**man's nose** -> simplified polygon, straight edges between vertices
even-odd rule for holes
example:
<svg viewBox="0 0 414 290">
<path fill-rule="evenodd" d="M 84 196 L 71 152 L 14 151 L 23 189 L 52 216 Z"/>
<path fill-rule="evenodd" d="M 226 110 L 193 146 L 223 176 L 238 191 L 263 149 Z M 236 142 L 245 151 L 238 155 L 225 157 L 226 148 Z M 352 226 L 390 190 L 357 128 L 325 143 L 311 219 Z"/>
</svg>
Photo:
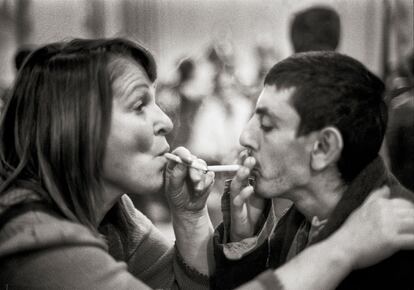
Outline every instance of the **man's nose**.
<svg viewBox="0 0 414 290">
<path fill-rule="evenodd" d="M 257 130 L 255 127 L 255 122 L 252 118 L 246 125 L 243 130 L 240 136 L 239 141 L 241 145 L 249 149 L 250 150 L 257 150 L 258 148 Z"/>
</svg>

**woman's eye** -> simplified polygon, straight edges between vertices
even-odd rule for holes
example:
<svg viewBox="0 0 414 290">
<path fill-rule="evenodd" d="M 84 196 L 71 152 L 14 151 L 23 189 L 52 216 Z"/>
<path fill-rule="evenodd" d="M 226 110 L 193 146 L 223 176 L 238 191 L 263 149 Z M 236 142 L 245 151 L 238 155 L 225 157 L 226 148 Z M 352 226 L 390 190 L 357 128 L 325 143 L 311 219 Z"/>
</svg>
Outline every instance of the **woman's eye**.
<svg viewBox="0 0 414 290">
<path fill-rule="evenodd" d="M 135 106 L 134 104 L 133 110 L 137 112 L 142 112 L 145 106 L 145 103 L 144 102 L 141 102 L 137 103 Z"/>
</svg>

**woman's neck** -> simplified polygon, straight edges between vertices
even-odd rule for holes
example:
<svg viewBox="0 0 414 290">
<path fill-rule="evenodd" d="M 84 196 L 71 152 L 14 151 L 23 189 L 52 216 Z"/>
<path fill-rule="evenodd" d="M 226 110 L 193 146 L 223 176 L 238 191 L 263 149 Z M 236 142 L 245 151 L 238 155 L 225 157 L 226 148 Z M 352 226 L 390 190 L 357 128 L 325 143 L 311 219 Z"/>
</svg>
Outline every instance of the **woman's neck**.
<svg viewBox="0 0 414 290">
<path fill-rule="evenodd" d="M 99 197 L 96 200 L 96 204 L 95 215 L 97 226 L 99 226 L 106 215 L 113 206 L 118 202 L 120 198 L 123 194 L 121 191 L 115 189 L 110 186 L 104 186 Z"/>
</svg>

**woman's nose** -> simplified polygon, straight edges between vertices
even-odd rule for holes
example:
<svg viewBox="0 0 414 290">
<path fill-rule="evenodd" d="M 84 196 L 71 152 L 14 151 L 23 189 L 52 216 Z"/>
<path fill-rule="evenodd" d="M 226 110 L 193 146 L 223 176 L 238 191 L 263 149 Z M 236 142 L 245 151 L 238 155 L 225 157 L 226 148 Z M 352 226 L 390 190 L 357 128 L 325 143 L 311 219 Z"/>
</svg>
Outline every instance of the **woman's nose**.
<svg viewBox="0 0 414 290">
<path fill-rule="evenodd" d="M 171 132 L 173 128 L 173 124 L 170 118 L 161 109 L 158 105 L 155 105 L 156 109 L 155 115 L 156 117 L 156 121 L 154 125 L 155 134 L 158 135 L 166 135 Z"/>
</svg>

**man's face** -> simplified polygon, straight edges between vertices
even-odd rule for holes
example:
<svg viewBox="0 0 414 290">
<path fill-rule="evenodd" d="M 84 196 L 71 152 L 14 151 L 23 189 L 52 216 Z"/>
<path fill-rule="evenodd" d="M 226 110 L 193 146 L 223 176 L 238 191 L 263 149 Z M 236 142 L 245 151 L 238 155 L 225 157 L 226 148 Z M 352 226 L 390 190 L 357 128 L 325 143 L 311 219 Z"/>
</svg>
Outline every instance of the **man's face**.
<svg viewBox="0 0 414 290">
<path fill-rule="evenodd" d="M 289 101 L 294 89 L 289 89 L 279 90 L 274 86 L 265 86 L 256 104 L 255 112 L 242 132 L 240 139 L 241 144 L 251 150 L 251 155 L 256 158 L 257 163 L 252 172 L 252 176 L 256 178 L 255 192 L 264 197 L 282 197 L 289 198 L 289 192 L 298 189 L 305 188 L 309 182 L 311 176 L 310 165 L 310 154 L 313 145 L 310 138 L 304 136 L 296 137 L 296 133 L 300 122 L 300 117 Z"/>
</svg>

